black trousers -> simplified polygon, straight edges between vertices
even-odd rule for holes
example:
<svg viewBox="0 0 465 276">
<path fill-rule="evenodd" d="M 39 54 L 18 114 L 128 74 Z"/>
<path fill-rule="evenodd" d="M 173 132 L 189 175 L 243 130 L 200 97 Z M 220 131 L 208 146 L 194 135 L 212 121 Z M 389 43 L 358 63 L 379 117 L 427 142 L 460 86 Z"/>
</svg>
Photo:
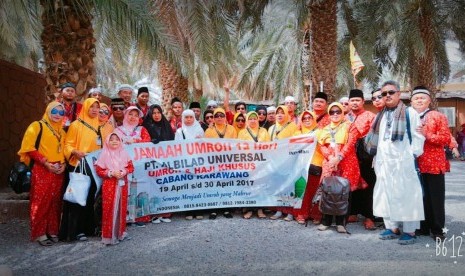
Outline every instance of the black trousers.
<svg viewBox="0 0 465 276">
<path fill-rule="evenodd" d="M 368 185 L 368 187 L 362 190 L 357 190 L 352 193 L 352 198 L 351 202 L 350 215 L 355 215 L 362 214 L 365 218 L 374 219 L 373 210 L 373 192 L 376 181 L 376 175 L 372 166 L 372 159 L 367 159 L 369 160 L 359 161 L 361 175 Z"/>
<path fill-rule="evenodd" d="M 423 183 L 423 190 L 424 194 L 423 199 L 425 216 L 425 220 L 421 222 L 421 232 L 427 234 L 431 232 L 434 235 L 439 235 L 443 234 L 442 230 L 445 224 L 445 174 L 432 174 L 422 173 Z"/>
<path fill-rule="evenodd" d="M 345 220 L 346 216 L 345 215 L 335 216 L 331 215 L 323 214 L 322 219 L 322 224 L 326 226 L 331 226 L 331 225 L 333 221 L 333 217 L 335 217 L 335 221 L 336 225 L 340 225 L 344 226 L 346 225 Z"/>
</svg>

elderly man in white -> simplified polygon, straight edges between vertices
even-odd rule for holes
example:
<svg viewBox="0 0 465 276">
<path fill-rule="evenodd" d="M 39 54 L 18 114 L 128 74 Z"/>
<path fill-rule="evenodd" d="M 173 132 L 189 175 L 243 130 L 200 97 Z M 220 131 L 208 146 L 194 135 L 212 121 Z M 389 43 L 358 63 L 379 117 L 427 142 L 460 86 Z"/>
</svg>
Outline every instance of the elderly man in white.
<svg viewBox="0 0 465 276">
<path fill-rule="evenodd" d="M 386 230 L 378 237 L 383 240 L 398 239 L 398 244 L 414 244 L 416 239 L 415 230 L 420 228 L 420 221 L 424 219 L 422 188 L 415 166 L 414 159 L 423 153 L 424 136 L 416 130 L 420 123 L 419 115 L 414 109 L 405 106 L 400 99 L 400 89 L 398 83 L 394 81 L 386 81 L 381 88 L 382 95 L 386 97 L 386 107 L 378 114 L 371 127 L 370 134 L 366 136 L 367 149 L 372 155 L 376 154 L 373 162 L 377 180 L 374 188 L 373 201 L 373 215 L 383 218 Z M 399 228 L 402 222 L 402 236 Z"/>
</svg>

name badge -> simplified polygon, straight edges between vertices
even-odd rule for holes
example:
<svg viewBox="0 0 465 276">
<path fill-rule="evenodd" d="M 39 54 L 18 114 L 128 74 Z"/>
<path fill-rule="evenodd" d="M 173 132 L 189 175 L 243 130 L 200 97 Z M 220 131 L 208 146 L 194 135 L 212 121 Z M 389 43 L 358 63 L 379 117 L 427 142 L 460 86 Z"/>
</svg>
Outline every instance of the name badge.
<svg viewBox="0 0 465 276">
<path fill-rule="evenodd" d="M 97 145 L 100 146 L 102 145 L 102 141 L 100 137 L 101 136 L 97 137 L 96 142 Z"/>
<path fill-rule="evenodd" d="M 68 119 L 66 119 L 65 124 L 66 127 L 69 127 L 70 125 L 70 120 Z"/>
</svg>

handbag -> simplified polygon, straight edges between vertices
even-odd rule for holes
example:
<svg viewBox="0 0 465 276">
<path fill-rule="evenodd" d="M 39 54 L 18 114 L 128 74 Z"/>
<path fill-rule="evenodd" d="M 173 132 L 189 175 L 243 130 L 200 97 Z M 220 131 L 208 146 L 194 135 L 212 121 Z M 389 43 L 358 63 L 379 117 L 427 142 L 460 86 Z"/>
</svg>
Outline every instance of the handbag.
<svg viewBox="0 0 465 276">
<path fill-rule="evenodd" d="M 70 177 L 69 183 L 64 194 L 63 199 L 67 201 L 72 203 L 76 203 L 82 206 L 86 206 L 87 198 L 91 182 L 90 176 L 86 175 L 87 173 L 85 168 L 85 164 L 80 163 L 75 167 L 74 171 L 69 173 L 69 179 Z M 77 167 L 81 168 L 77 173 L 76 171 Z"/>
<path fill-rule="evenodd" d="M 346 215 L 348 211 L 349 205 L 350 184 L 347 178 L 339 176 L 329 176 L 324 178 L 321 184 L 321 197 L 319 202 L 319 208 L 322 213 L 323 214 L 340 216 L 342 215 Z"/>
</svg>

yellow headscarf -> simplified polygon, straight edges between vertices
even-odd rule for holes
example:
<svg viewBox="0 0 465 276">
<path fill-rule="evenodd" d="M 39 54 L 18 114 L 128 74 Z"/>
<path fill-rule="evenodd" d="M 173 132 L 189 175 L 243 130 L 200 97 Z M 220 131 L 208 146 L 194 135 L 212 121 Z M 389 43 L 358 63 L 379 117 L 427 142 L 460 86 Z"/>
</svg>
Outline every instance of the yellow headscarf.
<svg viewBox="0 0 465 276">
<path fill-rule="evenodd" d="M 317 117 L 315 113 L 308 110 L 304 110 L 300 116 L 301 128 L 301 133 L 304 134 L 308 133 L 314 130 L 317 126 L 316 119 Z M 305 114 L 307 114 L 311 115 L 313 119 L 312 120 L 312 124 L 309 126 L 311 127 L 305 127 L 303 123 L 303 118 Z"/>
<path fill-rule="evenodd" d="M 220 125 L 214 124 L 214 127 L 210 128 L 210 126 L 205 132 L 205 138 L 219 138 L 217 131 L 224 134 L 224 138 L 233 138 L 233 139 L 237 138 L 237 133 L 234 127 L 230 125 L 227 124 L 226 117 L 225 119 L 226 123 L 224 125 Z M 217 108 L 213 111 L 214 116 L 218 113 L 222 113 L 226 115 L 225 109 L 221 108 Z"/>
<path fill-rule="evenodd" d="M 350 122 L 349 122 L 344 119 L 343 108 L 342 104 L 338 103 L 339 102 L 334 102 L 328 106 L 327 110 L 328 114 L 332 107 L 336 106 L 342 111 L 341 115 L 341 120 L 337 122 L 332 121 L 329 125 L 322 129 L 320 134 L 318 140 L 320 144 L 329 144 L 331 141 L 331 132 L 335 131 L 334 136 L 336 144 L 345 144 L 348 139 L 348 134 Z"/>
<path fill-rule="evenodd" d="M 88 115 L 90 108 L 95 102 L 100 103 L 97 99 L 93 98 L 89 98 L 84 101 L 82 109 L 78 117 L 80 119 L 89 125 L 94 129 L 93 130 L 86 126 L 82 123 L 77 120 L 72 123 L 69 128 L 66 136 L 65 143 L 65 156 L 69 161 L 70 165 L 76 166 L 78 161 L 74 156 L 71 156 L 72 151 L 75 150 L 81 151 L 87 153 L 100 149 L 102 145 L 97 145 L 98 136 L 96 132 L 94 131 L 99 129 L 99 123 L 98 116 L 92 118 Z"/>
<path fill-rule="evenodd" d="M 246 115 L 245 117 L 242 113 L 238 112 L 234 114 L 233 122 L 232 124 L 238 134 L 242 129 L 245 129 L 246 124 L 244 122 L 244 128 L 240 128 L 237 125 L 236 119 L 240 116 L 244 117 L 244 120 L 246 120 Z"/>
<path fill-rule="evenodd" d="M 60 106 L 64 109 L 64 106 L 58 102 L 52 102 L 47 105 L 46 110 L 42 118 L 42 133 L 38 150 L 35 147 L 36 140 L 40 130 L 40 125 L 36 121 L 29 125 L 24 135 L 20 149 L 18 152 L 21 161 L 29 165 L 31 160 L 27 153 L 37 150 L 45 157 L 48 162 L 57 162 L 64 163 L 64 147 L 65 133 L 62 127 L 62 121 L 54 122 L 50 119 L 51 112 L 55 107 Z M 46 123 L 53 129 L 50 130 Z"/>
<path fill-rule="evenodd" d="M 271 126 L 268 130 L 270 136 L 272 140 L 277 139 L 281 139 L 290 137 L 295 135 L 298 130 L 298 129 L 297 125 L 293 122 L 292 122 L 290 117 L 288 113 L 288 109 L 287 106 L 282 105 L 277 107 L 276 112 L 277 113 L 279 109 L 282 109 L 284 113 L 284 118 L 283 122 L 279 123 L 277 119 L 275 125 Z"/>
<path fill-rule="evenodd" d="M 258 114 L 254 111 L 251 111 L 247 113 L 246 117 L 247 127 L 239 132 L 238 137 L 238 139 L 243 140 L 247 140 L 251 141 L 254 140 L 254 139 L 247 129 L 248 128 L 249 128 L 251 133 L 256 136 L 258 142 L 266 142 L 270 141 L 270 136 L 265 128 L 259 126 L 258 118 Z M 254 115 L 257 119 L 257 126 L 253 129 L 249 124 L 249 118 Z"/>
<path fill-rule="evenodd" d="M 108 121 L 104 123 L 99 122 L 101 128 L 102 140 L 105 141 L 106 141 L 106 137 L 111 133 L 113 132 L 114 128 L 109 119 L 108 120 Z M 107 104 L 101 102 L 100 105 L 100 109 L 103 109 L 101 108 L 106 107 L 109 112 L 110 110 L 109 118 L 111 114 L 111 111 Z"/>
</svg>

